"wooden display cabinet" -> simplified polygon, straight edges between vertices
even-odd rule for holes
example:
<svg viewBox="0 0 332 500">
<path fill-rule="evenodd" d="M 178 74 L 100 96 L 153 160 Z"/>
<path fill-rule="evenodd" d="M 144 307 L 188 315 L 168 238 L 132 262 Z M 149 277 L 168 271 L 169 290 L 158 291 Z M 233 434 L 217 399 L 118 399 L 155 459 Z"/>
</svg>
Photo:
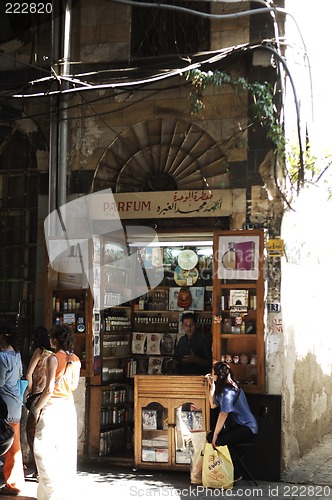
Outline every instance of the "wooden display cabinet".
<svg viewBox="0 0 332 500">
<path fill-rule="evenodd" d="M 95 332 L 99 335 L 100 347 L 98 367 L 89 383 L 96 385 L 121 382 L 125 382 L 127 377 L 127 367 L 131 352 L 132 324 L 131 284 L 133 271 L 129 265 L 125 266 L 127 250 L 119 234 L 115 232 L 95 239 L 94 246 L 94 268 L 97 268 L 99 296 L 94 306 L 99 320 L 98 324 L 99 330 Z"/>
<path fill-rule="evenodd" d="M 92 373 L 92 347 L 93 343 L 92 334 L 92 298 L 90 290 L 85 288 L 57 288 L 49 290 L 50 299 L 49 297 L 45 324 L 48 329 L 57 324 L 63 322 L 69 325 L 72 329 L 74 336 L 74 351 L 81 361 L 81 376 L 86 377 Z"/>
<path fill-rule="evenodd" d="M 229 363 L 236 380 L 247 393 L 264 393 L 265 387 L 264 318 L 264 288 L 263 263 L 264 235 L 262 230 L 224 231 L 216 232 L 214 238 L 214 266 L 213 317 L 213 357 L 215 361 L 224 360 Z"/>
<path fill-rule="evenodd" d="M 145 375 L 135 375 L 134 394 L 135 416 L 135 465 L 142 468 L 189 469 L 190 465 L 191 433 L 209 430 L 210 422 L 210 412 L 207 379 L 203 376 L 189 376 L 165 375 L 161 376 Z"/>
<path fill-rule="evenodd" d="M 133 441 L 133 387 L 127 384 L 119 383 L 114 383 L 109 385 L 97 386 L 90 386 L 90 394 L 89 419 L 91 423 L 88 430 L 88 453 L 90 458 L 103 457 L 110 459 L 116 459 L 132 457 Z"/>
</svg>

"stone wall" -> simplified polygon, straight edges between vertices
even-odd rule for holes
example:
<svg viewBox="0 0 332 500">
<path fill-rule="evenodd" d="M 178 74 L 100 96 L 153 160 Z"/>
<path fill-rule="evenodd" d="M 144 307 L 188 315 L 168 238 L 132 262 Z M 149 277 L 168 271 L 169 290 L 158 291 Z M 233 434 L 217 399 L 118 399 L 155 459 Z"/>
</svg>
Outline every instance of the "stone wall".
<svg viewBox="0 0 332 500">
<path fill-rule="evenodd" d="M 294 210 L 286 212 L 282 226 L 282 236 L 285 240 L 286 254 L 282 262 L 281 312 L 278 319 L 282 321 L 282 328 L 277 337 L 278 344 L 273 361 L 273 367 L 269 363 L 270 376 L 278 380 L 283 396 L 283 428 L 284 462 L 287 467 L 321 441 L 326 433 L 331 432 L 332 392 L 332 340 L 329 313 L 331 278 L 331 267 L 332 243 L 326 223 L 332 216 L 332 202 L 327 200 L 326 190 L 314 188 L 304 191 L 293 205 Z"/>
</svg>

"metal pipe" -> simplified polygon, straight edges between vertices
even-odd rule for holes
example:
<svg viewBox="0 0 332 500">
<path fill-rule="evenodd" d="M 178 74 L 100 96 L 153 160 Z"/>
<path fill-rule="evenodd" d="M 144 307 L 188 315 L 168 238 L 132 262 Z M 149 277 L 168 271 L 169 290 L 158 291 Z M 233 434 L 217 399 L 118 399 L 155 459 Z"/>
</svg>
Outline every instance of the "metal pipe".
<svg viewBox="0 0 332 500">
<path fill-rule="evenodd" d="M 50 100 L 50 120 L 49 143 L 49 187 L 48 212 L 50 213 L 56 209 L 57 195 L 57 175 L 58 153 L 58 96 L 52 96 Z M 59 39 L 60 41 L 60 34 L 59 13 L 58 4 L 56 1 L 52 14 L 52 52 L 51 67 L 57 72 L 60 50 Z"/>
<path fill-rule="evenodd" d="M 68 154 L 68 105 L 69 95 L 60 95 L 59 129 L 59 159 L 58 182 L 58 207 L 66 203 L 67 189 Z M 70 62 L 71 15 L 72 4 L 71 0 L 66 0 L 65 4 L 63 38 L 63 55 L 62 59 L 63 63 L 61 66 L 60 76 L 64 76 L 69 74 Z M 67 89 L 69 84 L 66 80 L 61 82 L 62 89 Z"/>
</svg>

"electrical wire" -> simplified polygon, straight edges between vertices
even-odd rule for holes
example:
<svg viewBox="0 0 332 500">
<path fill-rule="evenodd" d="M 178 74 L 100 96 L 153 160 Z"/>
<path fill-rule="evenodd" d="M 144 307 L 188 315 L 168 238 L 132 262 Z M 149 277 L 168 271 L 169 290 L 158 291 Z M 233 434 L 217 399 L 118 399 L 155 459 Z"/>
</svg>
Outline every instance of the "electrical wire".
<svg viewBox="0 0 332 500">
<path fill-rule="evenodd" d="M 274 32 L 277 49 L 261 44 L 259 47 L 269 51 L 277 58 L 279 67 L 285 69 L 290 81 L 293 93 L 296 110 L 298 136 L 300 151 L 300 175 L 304 168 L 303 161 L 303 151 L 301 134 L 299 105 L 293 80 L 284 58 L 281 54 L 278 24 L 275 16 L 277 12 L 290 15 L 295 22 L 301 37 L 304 47 L 305 45 L 301 33 L 293 16 L 283 8 L 275 6 L 272 0 L 253 0 L 265 7 L 228 14 L 212 14 L 191 9 L 179 6 L 159 3 L 141 2 L 130 0 L 111 0 L 112 2 L 134 6 L 163 9 L 188 13 L 211 19 L 228 19 L 260 14 L 267 13 L 271 15 L 274 27 Z M 74 86 L 71 88 L 66 88 L 52 91 L 24 94 L 15 94 L 11 97 L 18 98 L 23 98 L 42 97 L 63 94 L 68 94 L 90 90 L 114 89 L 123 87 L 127 88 L 148 85 L 152 83 L 189 72 L 206 64 L 212 64 L 224 58 L 227 52 L 223 52 L 211 57 L 204 61 L 190 64 L 183 68 L 171 70 L 165 70 L 148 78 L 138 80 L 94 85 L 80 80 L 70 75 L 51 75 L 49 71 L 43 69 L 30 64 L 22 63 L 27 66 L 31 67 L 40 71 L 44 71 L 48 74 L 47 78 L 34 81 L 29 83 L 32 85 L 48 80 L 61 79 Z M 280 82 L 283 88 L 282 70 L 280 76 Z M 256 50 L 257 46 L 251 46 L 250 50 Z M 12 58 L 4 54 L 0 54 L 4 57 Z M 245 49 L 244 45 L 239 47 Z M 80 84 L 80 88 L 75 86 Z M 235 50 L 233 46 L 231 50 Z M 282 97 L 284 93 L 282 90 Z"/>
<path fill-rule="evenodd" d="M 127 88 L 150 84 L 168 78 L 178 76 L 191 71 L 200 67 L 204 64 L 211 64 L 224 58 L 226 55 L 235 50 L 234 46 L 230 49 L 222 49 L 217 56 L 214 51 L 212 56 L 202 61 L 190 64 L 182 68 L 178 68 L 170 70 L 164 70 L 159 73 L 147 78 L 136 80 L 112 83 L 98 84 L 89 86 L 75 87 L 67 89 L 52 90 L 35 93 L 23 94 L 14 94 L 12 98 L 27 98 L 57 95 L 60 94 L 70 94 L 79 92 L 95 90 L 114 89 L 123 87 Z M 244 44 L 240 46 L 236 46 L 236 51 L 249 45 L 248 44 Z M 40 80 L 36 80 L 29 83 L 32 85 L 36 85 Z M 62 76 L 57 77 L 61 80 Z"/>
<path fill-rule="evenodd" d="M 158 8 L 156 9 L 174 10 L 180 12 L 188 13 L 202 17 L 210 19 L 229 19 L 243 17 L 254 14 L 260 14 L 265 13 L 276 10 L 276 8 L 278 12 L 285 10 L 278 7 L 270 7 L 259 9 L 250 10 L 242 11 L 236 13 L 226 14 L 214 14 L 203 12 L 188 8 L 175 5 L 166 4 L 160 3 L 141 2 L 133 0 L 111 0 L 112 2 L 122 4 L 134 6 L 139 7 Z"/>
</svg>

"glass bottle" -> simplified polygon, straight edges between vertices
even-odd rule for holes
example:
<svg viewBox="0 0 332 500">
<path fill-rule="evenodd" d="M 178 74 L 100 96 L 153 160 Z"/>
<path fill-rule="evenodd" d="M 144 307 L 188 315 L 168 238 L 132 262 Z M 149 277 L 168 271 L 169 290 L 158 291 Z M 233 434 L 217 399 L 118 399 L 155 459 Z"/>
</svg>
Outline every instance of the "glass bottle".
<svg viewBox="0 0 332 500">
<path fill-rule="evenodd" d="M 236 268 L 236 258 L 235 243 L 233 242 L 229 242 L 228 245 L 228 249 L 224 254 L 222 257 L 222 263 L 225 269 L 231 270 L 235 270 Z"/>
</svg>

